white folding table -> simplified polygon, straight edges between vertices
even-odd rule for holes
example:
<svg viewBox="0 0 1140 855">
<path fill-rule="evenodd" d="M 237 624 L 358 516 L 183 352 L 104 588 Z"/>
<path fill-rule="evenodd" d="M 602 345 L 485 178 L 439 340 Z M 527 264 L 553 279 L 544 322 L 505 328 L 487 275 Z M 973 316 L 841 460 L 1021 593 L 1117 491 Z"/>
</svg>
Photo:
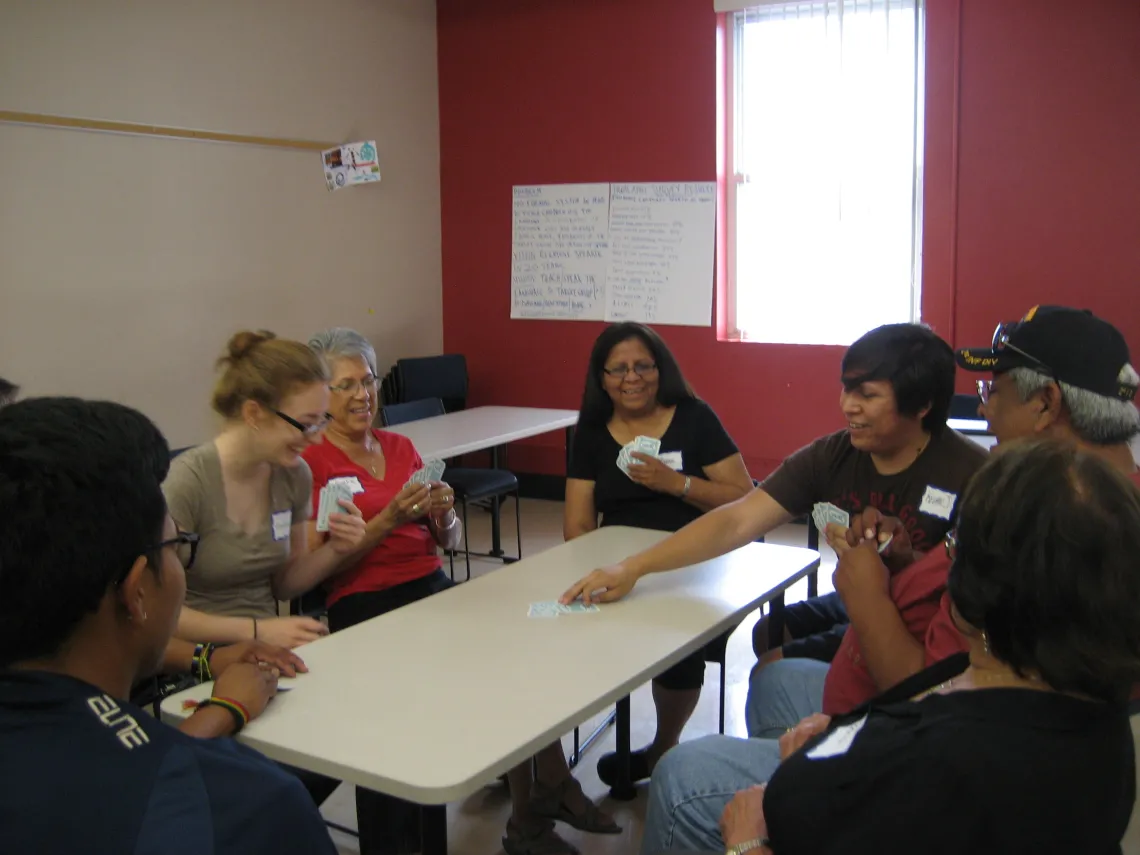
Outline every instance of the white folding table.
<svg viewBox="0 0 1140 855">
<path fill-rule="evenodd" d="M 578 410 L 498 406 L 482 406 L 392 426 L 384 429 L 410 438 L 423 458 L 446 459 L 481 450 L 491 450 L 491 468 L 499 468 L 498 449 L 508 443 L 562 429 L 566 430 L 566 458 L 568 464 L 574 429 L 578 420 Z M 492 504 L 492 556 L 503 557 L 497 497 Z"/>
<path fill-rule="evenodd" d="M 594 613 L 566 615 L 551 619 L 527 618 L 528 603 L 553 599 L 589 570 L 616 562 L 665 538 L 664 532 L 609 526 L 459 586 L 309 644 L 300 650 L 311 671 L 291 681 L 292 691 L 278 695 L 264 714 L 241 732 L 240 740 L 278 761 L 424 805 L 424 854 L 446 853 L 446 803 L 466 797 L 605 707 L 618 703 L 619 785 L 629 791 L 629 692 L 733 627 L 761 603 L 782 609 L 784 590 L 820 565 L 817 551 L 757 543 L 688 569 L 645 577 L 629 596 Z M 204 699 L 212 689 L 207 683 L 164 699 L 161 710 L 166 721 L 184 718 L 183 701 Z"/>
</svg>

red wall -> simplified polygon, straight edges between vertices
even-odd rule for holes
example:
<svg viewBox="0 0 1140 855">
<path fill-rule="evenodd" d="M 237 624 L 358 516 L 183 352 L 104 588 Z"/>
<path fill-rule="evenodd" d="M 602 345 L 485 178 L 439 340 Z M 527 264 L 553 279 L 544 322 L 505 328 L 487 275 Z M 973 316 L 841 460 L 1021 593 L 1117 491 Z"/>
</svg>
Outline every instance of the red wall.
<svg viewBox="0 0 1140 855">
<path fill-rule="evenodd" d="M 584 380 L 585 360 L 601 323 L 510 320 L 511 187 L 515 184 L 615 181 L 710 180 L 717 178 L 717 21 L 708 0 L 438 0 L 445 350 L 468 355 L 472 402 L 576 408 Z M 954 344 L 987 342 L 997 320 L 1020 316 L 1033 303 L 1056 302 L 1086 306 L 1114 321 L 1140 350 L 1140 2 L 1126 0 L 1051 0 L 928 0 L 924 215 L 923 317 Z M 719 342 L 714 328 L 662 327 L 696 390 L 713 405 L 740 446 L 754 475 L 763 475 L 789 451 L 841 423 L 837 407 L 839 348 Z M 561 436 L 549 436 L 512 450 L 511 466 L 518 471 L 561 472 Z"/>
</svg>

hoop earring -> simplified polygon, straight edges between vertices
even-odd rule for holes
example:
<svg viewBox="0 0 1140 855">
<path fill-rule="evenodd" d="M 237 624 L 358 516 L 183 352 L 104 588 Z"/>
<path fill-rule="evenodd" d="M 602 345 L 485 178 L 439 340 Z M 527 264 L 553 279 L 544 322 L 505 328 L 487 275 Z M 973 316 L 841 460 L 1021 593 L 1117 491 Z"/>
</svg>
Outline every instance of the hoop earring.
<svg viewBox="0 0 1140 855">
<path fill-rule="evenodd" d="M 992 656 L 991 649 L 988 634 L 983 630 L 981 633 L 981 639 L 982 637 L 984 651 L 987 656 Z"/>
</svg>

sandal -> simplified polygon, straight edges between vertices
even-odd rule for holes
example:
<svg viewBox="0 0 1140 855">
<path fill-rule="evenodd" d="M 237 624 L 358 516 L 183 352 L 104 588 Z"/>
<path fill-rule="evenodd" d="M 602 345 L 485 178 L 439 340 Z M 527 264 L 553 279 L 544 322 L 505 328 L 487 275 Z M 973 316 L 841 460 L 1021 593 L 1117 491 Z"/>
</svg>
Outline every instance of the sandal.
<svg viewBox="0 0 1140 855">
<path fill-rule="evenodd" d="M 588 833 L 603 834 L 619 834 L 623 830 L 611 817 L 585 796 L 579 782 L 572 776 L 567 776 L 558 785 L 550 786 L 536 780 L 531 787 L 530 810 L 536 815 L 552 820 L 562 821 L 574 828 Z M 580 812 L 574 812 L 567 803 L 566 794 L 572 788 L 580 795 L 587 806 Z"/>
<path fill-rule="evenodd" d="M 651 774 L 648 759 L 648 747 L 630 753 L 630 783 L 634 784 L 650 778 Z M 617 752 L 611 752 L 600 757 L 597 764 L 597 772 L 600 779 L 606 785 L 611 787 L 615 786 L 617 779 Z"/>
<path fill-rule="evenodd" d="M 524 828 L 511 819 L 507 822 L 506 835 L 502 839 L 502 845 L 507 855 L 579 855 L 579 850 L 561 837 L 554 831 L 553 823 L 546 821 L 529 823 Z"/>
</svg>

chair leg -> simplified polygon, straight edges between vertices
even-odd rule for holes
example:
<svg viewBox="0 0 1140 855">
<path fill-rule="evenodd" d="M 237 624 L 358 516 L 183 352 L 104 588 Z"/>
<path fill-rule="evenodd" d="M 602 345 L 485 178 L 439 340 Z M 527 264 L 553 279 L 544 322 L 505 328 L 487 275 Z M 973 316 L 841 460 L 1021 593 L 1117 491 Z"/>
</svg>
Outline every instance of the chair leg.
<svg viewBox="0 0 1140 855">
<path fill-rule="evenodd" d="M 454 549 L 447 550 L 449 561 L 449 574 L 452 581 L 454 581 L 455 575 L 454 561 L 455 553 Z"/>
<path fill-rule="evenodd" d="M 462 503 L 463 517 L 463 526 L 464 548 L 466 567 L 466 581 L 470 581 L 471 577 L 470 552 L 469 549 L 469 533 L 468 524 L 467 503 L 465 499 Z"/>
<path fill-rule="evenodd" d="M 520 561 L 522 559 L 521 532 L 521 497 L 517 489 L 515 493 L 516 521 L 517 547 L 518 549 L 517 554 Z"/>
<path fill-rule="evenodd" d="M 719 705 L 719 733 L 724 736 L 725 730 L 725 714 L 726 692 L 726 659 L 722 659 L 720 664 L 721 670 Z"/>
</svg>

